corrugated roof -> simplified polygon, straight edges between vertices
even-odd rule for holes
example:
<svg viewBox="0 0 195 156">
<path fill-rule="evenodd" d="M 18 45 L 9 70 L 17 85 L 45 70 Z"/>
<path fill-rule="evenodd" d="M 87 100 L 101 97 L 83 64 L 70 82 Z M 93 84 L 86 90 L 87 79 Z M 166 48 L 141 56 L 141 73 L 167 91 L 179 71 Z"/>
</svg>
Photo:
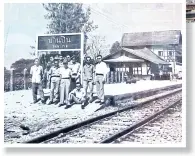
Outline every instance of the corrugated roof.
<svg viewBox="0 0 195 156">
<path fill-rule="evenodd" d="M 135 50 L 127 48 L 122 48 L 123 50 L 139 57 L 143 59 L 147 60 L 156 64 L 170 64 L 164 60 L 157 55 L 147 48 Z"/>
<path fill-rule="evenodd" d="M 165 45 L 174 44 L 178 44 L 180 43 L 181 31 L 179 30 L 169 30 L 167 31 L 162 31 L 144 32 L 128 33 L 124 33 L 121 42 L 121 46 L 125 47 L 132 46 L 138 46 L 155 45 Z"/>
</svg>

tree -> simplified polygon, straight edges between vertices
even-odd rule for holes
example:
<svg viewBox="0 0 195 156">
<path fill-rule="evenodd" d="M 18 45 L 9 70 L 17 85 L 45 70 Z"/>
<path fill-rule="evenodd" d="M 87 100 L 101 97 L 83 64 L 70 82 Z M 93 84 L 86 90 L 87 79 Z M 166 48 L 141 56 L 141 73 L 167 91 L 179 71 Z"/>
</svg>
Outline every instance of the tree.
<svg viewBox="0 0 195 156">
<path fill-rule="evenodd" d="M 112 54 L 117 52 L 121 50 L 122 49 L 119 42 L 117 40 L 114 44 L 113 42 L 112 48 L 111 46 L 110 53 Z"/>
<path fill-rule="evenodd" d="M 96 36 L 91 36 L 88 41 L 87 43 L 86 50 L 86 54 L 92 58 L 92 59 L 96 59 L 96 56 L 100 54 L 104 57 L 105 56 L 109 54 L 109 53 L 108 49 L 109 45 L 106 45 L 105 42 L 105 37 L 100 37 L 102 36 L 94 35 Z"/>
<path fill-rule="evenodd" d="M 34 60 L 32 59 L 22 59 L 18 60 L 11 65 L 11 69 L 12 68 L 18 73 L 23 73 L 23 72 L 26 67 L 27 71 L 30 71 L 31 66 L 34 64 Z"/>
<path fill-rule="evenodd" d="M 46 10 L 48 12 L 45 16 L 45 18 L 49 20 L 51 22 L 47 25 L 48 31 L 47 33 L 51 33 L 55 34 L 62 33 L 77 33 L 84 32 L 85 36 L 85 43 L 88 38 L 87 33 L 92 31 L 96 29 L 98 26 L 93 24 L 93 21 L 90 20 L 90 13 L 91 15 L 90 7 L 89 7 L 85 9 L 83 8 L 83 4 L 77 3 L 50 3 L 46 4 L 43 4 L 43 6 Z"/>
</svg>

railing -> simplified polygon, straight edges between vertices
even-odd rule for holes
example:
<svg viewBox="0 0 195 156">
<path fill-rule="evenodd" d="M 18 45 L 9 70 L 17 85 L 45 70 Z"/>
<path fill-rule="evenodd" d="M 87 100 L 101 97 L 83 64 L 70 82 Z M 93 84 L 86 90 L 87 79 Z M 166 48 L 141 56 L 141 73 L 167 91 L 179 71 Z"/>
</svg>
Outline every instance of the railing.
<svg viewBox="0 0 195 156">
<path fill-rule="evenodd" d="M 13 70 L 9 70 L 11 71 L 5 73 L 4 76 L 4 92 L 11 91 L 20 90 L 32 88 L 30 87 L 32 86 L 31 79 L 30 75 L 25 69 L 23 73 L 17 73 Z"/>
<path fill-rule="evenodd" d="M 15 71 L 11 70 L 10 72 L 6 72 L 4 75 L 4 90 L 5 92 L 9 91 L 30 89 L 32 85 L 30 75 L 25 69 L 23 73 L 16 73 Z M 118 72 L 120 71 L 112 72 L 112 71 L 107 74 L 106 81 L 107 84 L 119 83 L 126 82 L 127 79 L 132 78 L 132 76 L 129 72 Z M 161 76 L 160 77 L 157 73 L 152 80 L 170 80 L 170 76 L 166 74 Z M 145 80 L 149 80 L 151 79 L 151 75 L 133 75 L 133 77 L 137 79 L 137 80 L 141 80 L 141 79 Z"/>
</svg>

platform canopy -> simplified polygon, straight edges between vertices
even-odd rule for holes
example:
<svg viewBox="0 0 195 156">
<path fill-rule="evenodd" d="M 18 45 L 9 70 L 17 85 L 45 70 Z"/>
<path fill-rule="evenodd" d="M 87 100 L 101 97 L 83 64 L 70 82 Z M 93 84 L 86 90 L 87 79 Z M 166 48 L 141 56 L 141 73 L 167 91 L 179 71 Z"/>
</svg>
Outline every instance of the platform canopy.
<svg viewBox="0 0 195 156">
<path fill-rule="evenodd" d="M 144 60 L 142 59 L 138 59 L 130 58 L 126 56 L 120 56 L 120 57 L 113 59 L 103 60 L 106 62 L 115 62 L 113 63 L 119 62 L 117 63 L 122 62 L 144 62 Z"/>
</svg>

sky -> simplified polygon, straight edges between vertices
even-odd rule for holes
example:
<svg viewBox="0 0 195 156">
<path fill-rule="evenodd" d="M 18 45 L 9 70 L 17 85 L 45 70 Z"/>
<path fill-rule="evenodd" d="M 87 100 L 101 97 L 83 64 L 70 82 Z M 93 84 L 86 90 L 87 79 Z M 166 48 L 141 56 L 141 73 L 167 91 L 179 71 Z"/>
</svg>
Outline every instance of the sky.
<svg viewBox="0 0 195 156">
<path fill-rule="evenodd" d="M 90 34 L 105 37 L 105 44 L 109 45 L 108 48 L 116 41 L 120 41 L 122 37 L 123 33 L 134 32 L 152 31 L 171 30 L 182 30 L 182 4 L 173 4 L 169 3 L 165 4 L 129 4 L 119 3 L 113 4 L 100 3 L 98 4 L 86 4 L 91 6 L 91 18 L 98 27 L 95 31 Z M 48 22 L 43 16 L 47 13 L 40 3 L 24 3 L 18 4 L 10 3 L 4 5 L 4 48 L 4 66 L 9 69 L 12 63 L 13 63 L 21 58 L 29 59 L 34 57 L 30 54 L 33 50 L 29 47 L 35 45 L 36 34 L 43 34 L 47 31 L 46 27 Z M 87 7 L 86 5 L 83 7 Z"/>
</svg>

